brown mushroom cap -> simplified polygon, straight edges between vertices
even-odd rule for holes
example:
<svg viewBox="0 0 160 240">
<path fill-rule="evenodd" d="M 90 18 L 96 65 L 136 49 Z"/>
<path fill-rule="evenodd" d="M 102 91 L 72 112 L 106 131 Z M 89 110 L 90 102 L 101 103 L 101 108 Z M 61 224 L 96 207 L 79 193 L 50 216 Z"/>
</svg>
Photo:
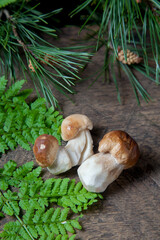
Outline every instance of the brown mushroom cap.
<svg viewBox="0 0 160 240">
<path fill-rule="evenodd" d="M 86 115 L 78 114 L 72 114 L 64 119 L 61 126 L 61 131 L 62 139 L 65 141 L 67 141 L 74 138 L 80 131 L 87 129 L 91 130 L 93 127 L 93 125 L 91 121 Z"/>
<path fill-rule="evenodd" d="M 124 168 L 126 169 L 131 167 L 135 165 L 138 160 L 140 153 L 138 145 L 127 133 L 123 131 L 118 130 L 116 131 L 112 131 L 104 135 L 104 136 L 100 142 L 98 151 L 101 152 L 106 153 L 108 152 L 113 155 L 112 156 L 116 158 L 119 163 L 125 166 Z"/>
<path fill-rule="evenodd" d="M 51 135 L 43 134 L 44 135 L 40 135 L 35 141 L 35 143 L 33 149 L 34 154 L 37 162 L 40 166 L 44 168 L 44 167 L 48 167 L 52 165 L 56 158 L 59 146 L 58 141 L 55 137 Z"/>
</svg>

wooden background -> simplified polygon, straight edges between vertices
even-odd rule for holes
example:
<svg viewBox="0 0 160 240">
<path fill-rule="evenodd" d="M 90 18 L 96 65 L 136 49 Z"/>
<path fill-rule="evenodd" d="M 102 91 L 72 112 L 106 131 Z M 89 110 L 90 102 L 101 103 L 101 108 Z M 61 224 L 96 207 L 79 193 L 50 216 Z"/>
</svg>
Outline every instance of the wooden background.
<svg viewBox="0 0 160 240">
<path fill-rule="evenodd" d="M 129 83 L 129 81 L 123 73 L 120 82 L 120 88 L 122 100 L 122 105 L 117 102 L 115 85 L 111 82 L 109 85 L 102 80 L 104 79 L 98 79 L 92 87 L 88 87 L 94 79 L 93 73 L 98 70 L 103 66 L 104 50 L 102 47 L 99 52 L 92 58 L 92 62 L 88 64 L 85 70 L 81 75 L 82 79 L 89 79 L 81 82 L 76 85 L 77 94 L 71 97 L 74 103 L 62 96 L 56 93 L 63 111 L 64 117 L 74 113 L 86 114 L 93 122 L 95 128 L 91 131 L 94 142 L 94 150 L 97 151 L 98 143 L 106 132 L 113 130 L 123 130 L 130 134 L 139 144 L 141 155 L 139 160 L 135 167 L 124 171 L 116 181 L 110 185 L 103 194 L 104 199 L 92 206 L 85 212 L 81 222 L 83 230 L 77 232 L 77 239 L 84 240 L 160 240 L 160 113 L 160 88 L 150 81 L 140 75 L 139 78 L 144 87 L 148 89 L 154 100 L 148 104 L 141 101 L 141 106 L 138 106 Z M 15 160 L 19 165 L 27 161 L 34 160 L 33 151 L 27 152 L 19 147 L 14 151 L 10 151 L 1 158 L 0 164 L 1 168 L 5 162 L 11 159 Z M 61 46 L 69 46 L 75 36 L 79 38 L 77 34 L 78 30 L 75 26 L 63 29 L 60 40 L 53 42 Z M 77 168 L 75 167 L 66 173 L 61 175 L 61 177 L 69 177 L 78 179 L 77 174 Z M 51 174 L 44 170 L 46 178 L 51 177 Z M 86 35 L 83 31 L 80 38 L 82 38 Z M 26 87 L 32 87 L 31 82 Z"/>
</svg>

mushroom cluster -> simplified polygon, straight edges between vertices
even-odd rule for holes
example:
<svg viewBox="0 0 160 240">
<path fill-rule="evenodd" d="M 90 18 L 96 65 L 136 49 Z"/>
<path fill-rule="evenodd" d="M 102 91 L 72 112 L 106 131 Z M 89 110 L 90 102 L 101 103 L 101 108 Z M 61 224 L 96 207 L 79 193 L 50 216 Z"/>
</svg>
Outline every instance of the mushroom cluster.
<svg viewBox="0 0 160 240">
<path fill-rule="evenodd" d="M 43 167 L 47 167 L 49 171 L 55 175 L 62 173 L 67 171 L 74 166 L 79 165 L 93 154 L 93 141 L 89 130 L 93 129 L 93 124 L 87 116 L 80 114 L 74 114 L 65 118 L 62 123 L 61 127 L 61 131 L 62 139 L 67 142 L 66 147 L 59 146 L 58 142 L 56 138 L 50 135 L 44 134 L 39 136 L 36 140 L 34 145 L 33 150 L 36 160 L 39 165 Z"/>
<path fill-rule="evenodd" d="M 103 139 L 100 141 L 98 151 L 100 152 L 96 154 L 87 159 L 78 169 L 78 174 L 81 181 L 83 185 L 88 191 L 95 192 L 103 192 L 107 188 L 109 184 L 116 180 L 123 170 L 123 169 L 127 169 L 135 165 L 139 157 L 140 152 L 137 143 L 126 133 L 122 131 L 112 131 L 104 135 Z"/>
<path fill-rule="evenodd" d="M 101 192 L 105 191 L 109 184 L 116 180 L 123 170 L 131 167 L 135 165 L 140 155 L 139 148 L 137 144 L 126 132 L 118 130 L 116 131 L 112 131 L 104 135 L 102 139 L 99 144 L 98 153 L 94 155 L 93 148 L 93 141 L 91 136 L 90 131 L 94 127 L 91 121 L 86 115 L 78 114 L 72 114 L 64 119 L 61 126 L 61 131 L 62 139 L 68 143 L 64 146 L 59 146 L 58 142 L 56 138 L 50 135 L 44 134 L 39 136 L 36 140 L 34 145 L 33 150 L 36 160 L 39 165 L 43 167 L 47 167 L 50 172 L 56 175 L 67 171 L 73 167 L 79 165 L 77 172 L 80 179 L 83 185 L 88 191 L 95 192 Z"/>
</svg>

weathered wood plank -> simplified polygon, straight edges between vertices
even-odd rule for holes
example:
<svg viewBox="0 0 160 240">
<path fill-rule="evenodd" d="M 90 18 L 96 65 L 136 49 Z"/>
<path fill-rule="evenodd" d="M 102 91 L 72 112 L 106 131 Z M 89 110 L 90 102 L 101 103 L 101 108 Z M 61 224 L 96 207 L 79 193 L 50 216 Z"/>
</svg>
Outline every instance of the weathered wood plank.
<svg viewBox="0 0 160 240">
<path fill-rule="evenodd" d="M 86 240 L 141 240 L 156 240 L 160 239 L 160 155 L 160 119 L 159 115 L 160 109 L 160 104 L 159 87 L 149 82 L 140 76 L 140 78 L 143 83 L 144 87 L 149 87 L 150 91 L 154 97 L 154 101 L 148 104 L 142 102 L 142 106 L 138 106 L 134 97 L 133 98 L 132 90 L 126 77 L 122 74 L 122 78 L 120 81 L 120 87 L 122 94 L 122 105 L 119 104 L 116 98 L 116 90 L 113 83 L 108 85 L 99 78 L 92 87 L 88 88 L 89 84 L 91 84 L 94 78 L 90 76 L 103 65 L 103 55 L 104 49 L 102 48 L 93 59 L 82 74 L 82 78 L 90 77 L 89 79 L 79 83 L 76 88 L 78 93 L 72 97 L 74 104 L 62 96 L 59 96 L 60 104 L 61 105 L 65 116 L 74 113 L 80 113 L 85 114 L 94 122 L 94 128 L 91 132 L 94 140 L 95 152 L 97 151 L 99 141 L 107 131 L 118 129 L 127 131 L 138 143 L 140 147 L 141 155 L 140 159 L 136 166 L 131 169 L 125 170 L 117 180 L 108 187 L 104 194 L 104 200 L 101 200 L 93 206 L 86 212 L 81 220 L 83 227 L 83 231 L 78 232 L 79 239 Z M 33 152 L 27 152 L 19 147 L 14 151 L 10 151 L 0 159 L 0 167 L 9 159 L 13 159 L 21 164 L 34 159 Z M 65 29 L 59 44 L 67 45 L 74 36 L 77 29 L 73 27 L 71 32 Z M 78 179 L 76 167 L 61 175 L 61 177 L 69 177 Z M 44 169 L 46 178 L 52 176 Z"/>
</svg>

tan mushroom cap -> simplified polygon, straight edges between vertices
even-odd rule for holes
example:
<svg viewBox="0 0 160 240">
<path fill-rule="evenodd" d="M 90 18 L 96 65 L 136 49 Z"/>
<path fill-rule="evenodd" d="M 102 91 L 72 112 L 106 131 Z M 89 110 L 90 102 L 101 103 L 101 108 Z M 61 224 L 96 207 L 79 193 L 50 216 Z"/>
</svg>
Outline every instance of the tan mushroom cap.
<svg viewBox="0 0 160 240">
<path fill-rule="evenodd" d="M 98 152 L 108 153 L 108 152 L 113 155 L 112 156 L 116 158 L 119 163 L 123 165 L 125 169 L 129 168 L 135 165 L 138 160 L 140 153 L 138 145 L 127 133 L 123 131 L 118 130 L 116 131 L 112 131 L 104 135 L 104 136 L 100 142 Z"/>
<path fill-rule="evenodd" d="M 93 127 L 93 125 L 91 121 L 86 115 L 78 114 L 72 114 L 64 119 L 61 126 L 61 135 L 63 140 L 66 141 L 67 141 L 74 138 L 81 131 L 87 129 L 91 130 Z"/>
<path fill-rule="evenodd" d="M 33 149 L 34 154 L 37 162 L 40 166 L 44 168 L 44 167 L 48 167 L 52 165 L 56 158 L 59 147 L 58 141 L 55 137 L 51 135 L 43 134 L 44 135 L 40 135 L 35 141 L 35 143 Z"/>
</svg>

